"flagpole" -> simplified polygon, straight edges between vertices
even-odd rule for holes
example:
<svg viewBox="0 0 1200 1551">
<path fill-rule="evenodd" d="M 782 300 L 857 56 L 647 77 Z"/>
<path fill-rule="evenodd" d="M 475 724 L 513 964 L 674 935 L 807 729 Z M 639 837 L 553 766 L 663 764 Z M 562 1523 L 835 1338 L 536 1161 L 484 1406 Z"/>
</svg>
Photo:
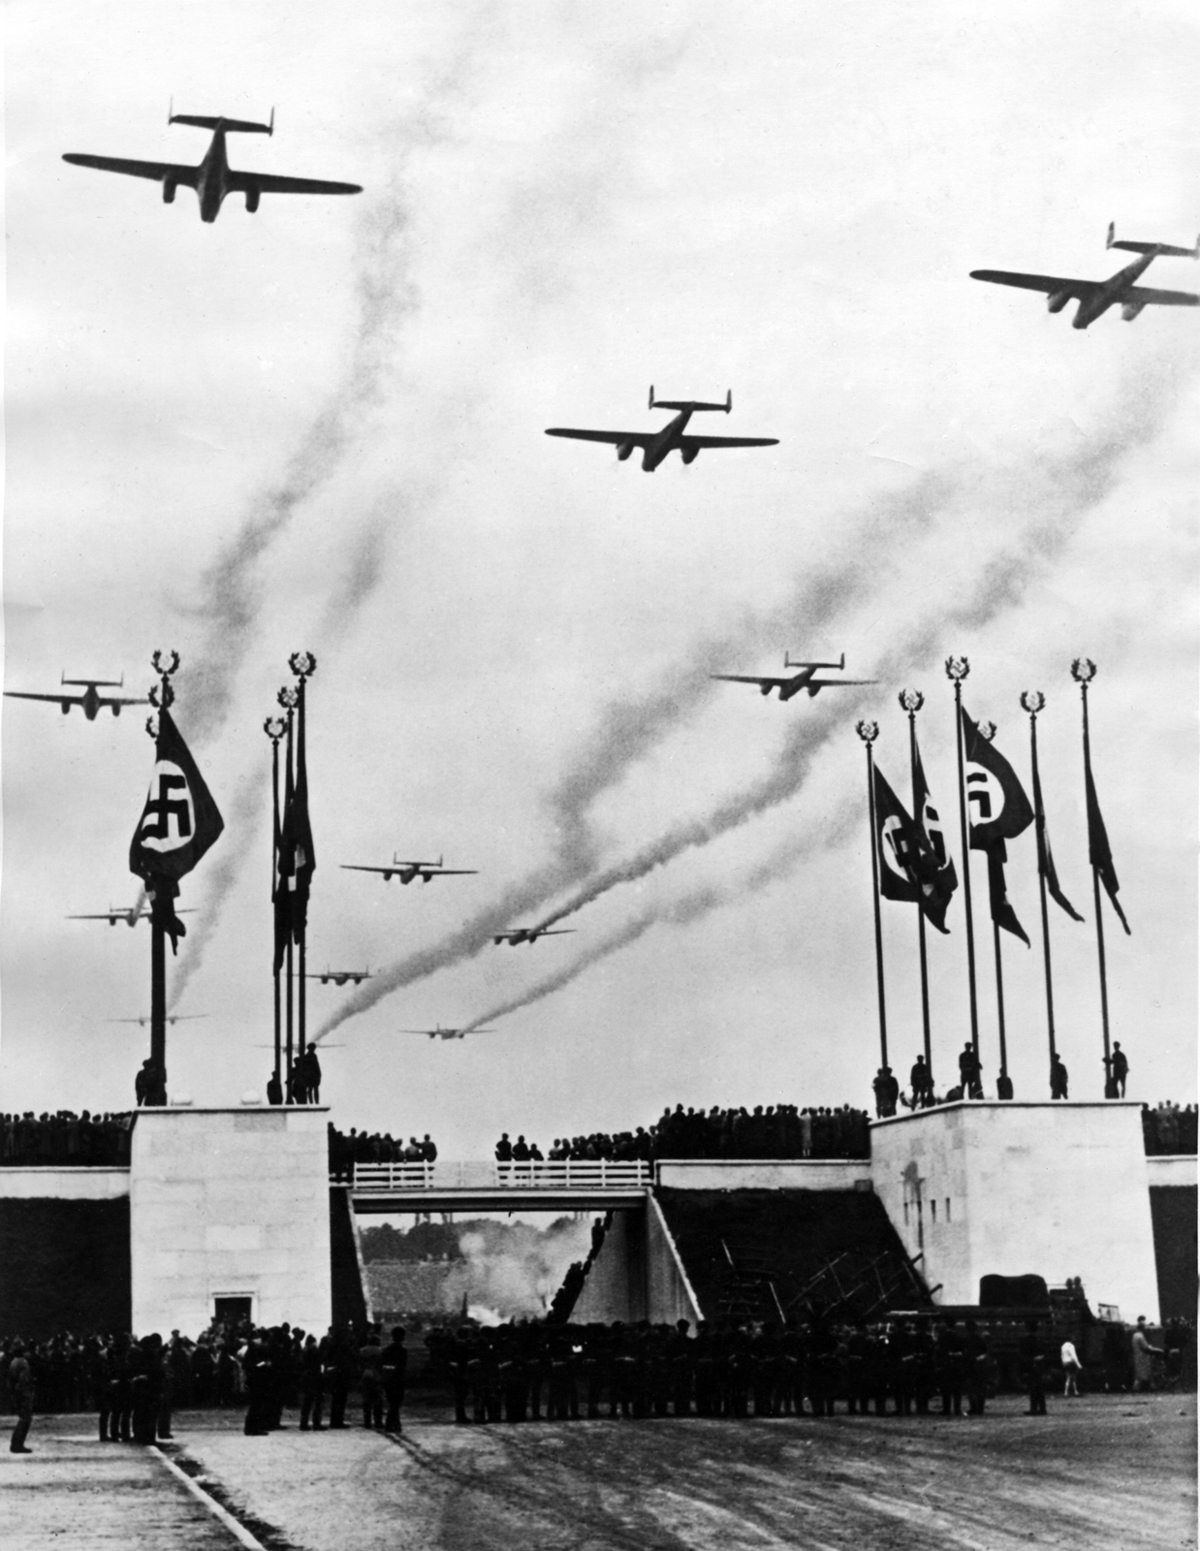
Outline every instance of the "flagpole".
<svg viewBox="0 0 1200 1551">
<path fill-rule="evenodd" d="M 280 826 L 279 783 L 279 743 L 286 732 L 286 721 L 280 717 L 271 717 L 264 721 L 264 731 L 272 744 L 272 774 L 273 820 L 271 897 L 273 902 L 279 882 L 279 848 Z M 273 1081 L 276 1090 L 282 1096 L 281 1060 L 281 995 L 280 968 L 276 963 L 274 917 L 273 912 L 272 939 L 274 1037 L 274 1056 Z"/>
<path fill-rule="evenodd" d="M 951 657 L 946 660 L 945 671 L 954 684 L 960 821 L 968 968 L 971 1041 L 977 1063 L 979 1059 L 979 1045 L 973 919 L 970 877 L 970 860 L 965 788 L 965 766 L 962 721 L 961 684 L 970 671 L 967 657 Z"/>
<path fill-rule="evenodd" d="M 162 918 L 161 901 L 156 900 L 152 905 L 150 916 L 151 944 L 151 1032 L 150 1059 L 154 1077 L 153 1086 L 147 1096 L 147 1104 L 162 1106 L 167 1103 L 166 1028 L 166 988 L 165 929 Z M 152 655 L 152 665 L 160 679 L 159 685 L 151 689 L 149 697 L 156 710 L 168 709 L 176 697 L 169 681 L 180 665 L 179 654 L 172 650 L 167 658 L 157 649 Z M 157 740 L 158 732 L 149 718 L 146 731 Z"/>
<path fill-rule="evenodd" d="M 997 1003 L 1000 1058 L 1000 1067 L 997 1085 L 997 1097 L 1002 1100 L 1010 1100 L 1014 1094 L 1008 1074 L 1007 1065 L 1006 1028 L 1002 968 L 1002 949 L 999 924 L 993 910 L 992 918 L 995 971 L 996 975 Z M 989 743 L 994 739 L 997 728 L 995 722 L 983 721 L 978 724 L 979 734 Z M 995 899 L 996 891 L 992 877 L 992 869 L 999 865 L 989 850 L 988 856 L 989 874 L 989 897 Z"/>
<path fill-rule="evenodd" d="M 925 1063 L 931 1090 L 934 1082 L 933 1077 L 925 921 L 925 911 L 919 902 L 917 913 Z M 925 701 L 921 691 L 904 689 L 898 696 L 901 707 L 908 715 L 910 730 L 910 756 L 913 814 L 914 821 L 923 828 L 923 818 L 918 812 L 919 799 L 917 777 L 917 746 L 915 732 L 915 717 Z"/>
<path fill-rule="evenodd" d="M 874 914 L 878 1005 L 881 1048 L 881 1070 L 886 1072 L 889 1066 L 888 1059 L 881 921 L 879 867 L 877 843 L 873 756 L 872 745 L 878 735 L 878 724 L 872 721 L 860 720 L 856 725 L 856 731 L 866 746 L 869 806 L 869 822 L 871 839 L 872 891 Z"/>
<path fill-rule="evenodd" d="M 316 660 L 312 653 L 296 652 L 290 656 L 289 665 L 297 680 L 298 771 L 306 769 L 305 730 L 306 681 L 316 670 Z M 298 978 L 297 1001 L 298 1053 L 304 1057 L 306 1050 L 306 958 L 307 912 L 298 935 Z"/>
<path fill-rule="evenodd" d="M 285 954 L 285 1030 L 284 1101 L 289 1105 L 294 1103 L 293 1069 L 294 1065 L 294 1007 L 293 998 L 294 980 L 293 947 L 289 913 L 289 926 Z M 296 690 L 288 685 L 278 692 L 278 701 L 286 711 L 286 756 L 285 787 L 288 792 L 294 792 L 294 774 L 293 751 L 295 709 L 298 698 Z M 288 882 L 281 877 L 281 888 Z"/>
<path fill-rule="evenodd" d="M 1041 794 L 1037 744 L 1037 715 L 1045 704 L 1045 696 L 1039 691 L 1025 691 L 1020 698 L 1020 704 L 1029 713 L 1031 740 L 1031 765 L 1036 807 L 1035 817 L 1038 849 L 1038 870 L 1044 956 L 1044 970 L 1050 1067 L 1052 1072 L 1057 1056 L 1054 1014 L 1047 888 L 1043 859 L 1046 853 L 1046 823 Z M 1051 1092 L 1053 1098 L 1054 1086 L 1052 1081 Z"/>
<path fill-rule="evenodd" d="M 1089 813 L 1089 860 L 1091 865 L 1096 926 L 1104 1055 L 1105 1083 L 1104 1095 L 1106 1099 L 1113 1096 L 1114 1087 L 1112 1075 L 1103 919 L 1101 907 L 1099 871 L 1091 857 Z M 1071 673 L 1081 690 L 1083 745 L 1085 780 L 1085 794 L 1091 779 L 1088 698 L 1089 683 L 1095 675 L 1096 665 L 1090 659 L 1078 658 L 1072 662 Z"/>
</svg>

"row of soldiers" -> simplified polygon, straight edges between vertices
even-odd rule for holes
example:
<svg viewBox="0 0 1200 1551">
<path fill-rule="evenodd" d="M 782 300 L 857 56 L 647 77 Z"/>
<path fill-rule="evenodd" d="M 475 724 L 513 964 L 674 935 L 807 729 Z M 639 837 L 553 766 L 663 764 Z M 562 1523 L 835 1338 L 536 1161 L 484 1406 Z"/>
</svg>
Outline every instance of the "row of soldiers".
<svg viewBox="0 0 1200 1551">
<path fill-rule="evenodd" d="M 433 1362 L 451 1377 L 458 1423 L 613 1417 L 727 1417 L 803 1415 L 832 1416 L 840 1399 L 852 1414 L 926 1414 L 936 1396 L 943 1414 L 982 1414 L 995 1381 L 988 1341 L 973 1321 L 894 1321 L 869 1328 L 863 1321 L 844 1327 L 819 1318 L 808 1323 L 720 1328 L 701 1323 L 693 1338 L 687 1319 L 670 1325 L 648 1323 L 576 1326 L 511 1326 L 434 1331 L 425 1339 Z"/>
</svg>

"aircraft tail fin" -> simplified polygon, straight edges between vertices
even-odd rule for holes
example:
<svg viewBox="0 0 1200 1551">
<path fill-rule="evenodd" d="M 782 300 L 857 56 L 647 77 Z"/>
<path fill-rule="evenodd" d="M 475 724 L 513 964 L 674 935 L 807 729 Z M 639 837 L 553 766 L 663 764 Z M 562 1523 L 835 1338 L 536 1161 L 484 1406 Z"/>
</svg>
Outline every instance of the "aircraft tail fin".
<svg viewBox="0 0 1200 1551">
<path fill-rule="evenodd" d="M 722 403 L 714 403 L 698 401 L 677 401 L 655 400 L 653 385 L 650 390 L 649 408 L 665 408 L 669 409 L 699 411 L 731 412 L 732 404 L 732 392 L 728 390 L 726 401 Z"/>
<path fill-rule="evenodd" d="M 264 124 L 221 117 L 182 114 L 178 115 L 171 113 L 168 122 L 172 124 L 182 124 L 214 130 L 223 130 L 227 132 L 236 132 L 273 134 L 273 107 L 269 124 Z"/>
<path fill-rule="evenodd" d="M 1110 222 L 1105 247 L 1144 254 L 1185 257 L 1200 260 L 1200 236 L 1194 249 L 1160 243 L 1115 239 L 1115 224 Z"/>
</svg>

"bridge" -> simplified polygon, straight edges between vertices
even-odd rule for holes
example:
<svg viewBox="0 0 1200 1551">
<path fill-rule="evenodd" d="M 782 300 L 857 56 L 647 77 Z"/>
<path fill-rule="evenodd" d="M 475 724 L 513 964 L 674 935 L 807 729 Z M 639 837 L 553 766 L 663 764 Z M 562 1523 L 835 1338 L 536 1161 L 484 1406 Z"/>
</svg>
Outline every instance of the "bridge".
<svg viewBox="0 0 1200 1551">
<path fill-rule="evenodd" d="M 654 1181 L 654 1166 L 648 1162 L 557 1160 L 532 1162 L 449 1162 L 355 1163 L 348 1186 L 352 1209 L 359 1214 L 534 1210 L 568 1212 L 635 1207 L 642 1205 Z"/>
</svg>

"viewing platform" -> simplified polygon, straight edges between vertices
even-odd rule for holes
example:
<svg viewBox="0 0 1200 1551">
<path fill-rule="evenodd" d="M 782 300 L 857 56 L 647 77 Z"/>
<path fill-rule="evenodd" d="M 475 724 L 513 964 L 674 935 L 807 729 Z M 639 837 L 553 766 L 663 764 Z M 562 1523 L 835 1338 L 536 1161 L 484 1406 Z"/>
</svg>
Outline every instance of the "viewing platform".
<svg viewBox="0 0 1200 1551">
<path fill-rule="evenodd" d="M 623 1162 L 566 1160 L 529 1162 L 419 1162 L 354 1164 L 352 1179 L 344 1182 L 356 1213 L 374 1215 L 410 1211 L 507 1211 L 524 1210 L 571 1211 L 604 1210 L 641 1205 L 654 1182 L 654 1165 L 648 1162 Z"/>
</svg>

